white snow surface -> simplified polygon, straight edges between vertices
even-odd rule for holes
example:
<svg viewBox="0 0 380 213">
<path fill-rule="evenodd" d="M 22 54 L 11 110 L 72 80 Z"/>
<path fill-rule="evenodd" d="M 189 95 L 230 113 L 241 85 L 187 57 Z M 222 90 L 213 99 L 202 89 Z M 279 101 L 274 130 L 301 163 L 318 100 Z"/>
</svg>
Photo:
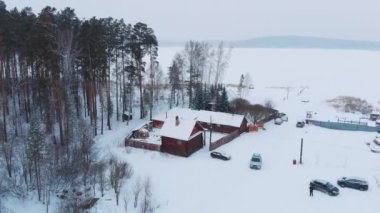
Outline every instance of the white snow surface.
<svg viewBox="0 0 380 213">
<path fill-rule="evenodd" d="M 200 110 L 198 114 L 197 120 L 202 122 L 209 123 L 217 124 L 235 127 L 240 127 L 244 117 L 243 115 L 232 114 L 219 112 L 214 112 L 210 111 Z"/>
<path fill-rule="evenodd" d="M 177 116 L 182 119 L 195 120 L 202 122 L 208 123 L 212 122 L 213 124 L 217 124 L 235 127 L 240 127 L 241 124 L 244 118 L 245 117 L 241 115 L 210 111 L 202 110 L 192 110 L 188 108 L 174 108 L 169 110 L 154 117 L 154 119 L 161 120 L 165 120 L 166 117 L 170 118 L 174 118 Z"/>
<path fill-rule="evenodd" d="M 123 141 L 130 131 L 144 121 L 137 119 L 131 121 L 129 126 L 114 121 L 113 129 L 96 138 L 95 149 L 99 160 L 106 160 L 115 155 L 119 160 L 129 162 L 134 168 L 134 176 L 126 182 L 121 194 L 121 201 L 127 191 L 131 194 L 131 189 L 138 177 L 143 178 L 149 176 L 152 181 L 154 201 L 157 213 L 198 213 L 265 212 L 318 213 L 322 212 L 367 213 L 377 212 L 379 208 L 380 188 L 380 154 L 371 152 L 365 142 L 371 141 L 378 133 L 331 130 L 307 125 L 303 128 L 295 128 L 296 121 L 304 119 L 307 111 L 317 112 L 318 117 L 329 118 L 346 117 L 355 121 L 358 115 L 340 112 L 328 106 L 325 101 L 340 95 L 350 95 L 365 99 L 378 108 L 380 98 L 374 87 L 380 78 L 380 52 L 341 50 L 298 50 L 276 49 L 233 49 L 230 64 L 225 77 L 225 82 L 238 84 L 240 74 L 250 72 L 255 88 L 245 96 L 251 103 L 263 103 L 267 100 L 272 100 L 276 108 L 288 115 L 289 121 L 277 126 L 272 122 L 265 124 L 265 130 L 253 133 L 245 133 L 230 143 L 220 147 L 216 151 L 228 153 L 233 158 L 229 161 L 212 160 L 207 146 L 187 158 L 179 157 L 167 154 L 137 149 L 126 149 L 123 145 Z M 309 181 L 316 179 L 323 179 L 336 185 L 336 181 L 343 176 L 354 176 L 366 179 L 369 184 L 369 191 L 363 192 L 341 187 L 339 196 L 333 197 L 314 191 L 314 197 L 309 197 Z M 94 206 L 93 212 L 125 213 L 123 205 L 115 206 L 115 195 L 111 191 Z M 160 48 L 159 60 L 165 71 L 178 48 L 174 48 Z M 263 166 L 261 170 L 251 170 L 248 164 L 253 153 L 260 153 L 263 159 Z M 300 143 L 302 137 L 304 139 L 303 164 L 299 166 Z M 5 202 L 6 207 L 14 206 L 14 212 L 23 212 L 11 202 Z M 130 201 L 128 212 L 135 213 L 139 212 Z M 297 160 L 297 165 L 292 165 L 293 159 Z M 30 208 L 31 212 L 43 212 Z M 231 89 L 228 94 L 237 93 Z"/>
</svg>

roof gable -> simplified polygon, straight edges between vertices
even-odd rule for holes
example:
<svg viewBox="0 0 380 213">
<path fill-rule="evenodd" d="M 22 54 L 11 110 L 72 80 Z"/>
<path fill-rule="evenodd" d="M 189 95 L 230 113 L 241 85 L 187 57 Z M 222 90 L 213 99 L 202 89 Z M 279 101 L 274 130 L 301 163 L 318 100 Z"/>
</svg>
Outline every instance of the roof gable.
<svg viewBox="0 0 380 213">
<path fill-rule="evenodd" d="M 197 122 L 198 121 L 192 120 L 179 119 L 179 125 L 176 125 L 176 121 L 174 117 L 165 120 L 164 124 L 162 127 L 161 132 L 161 136 L 168 137 L 181 140 L 187 141 L 191 138 L 193 130 L 196 126 Z"/>
</svg>

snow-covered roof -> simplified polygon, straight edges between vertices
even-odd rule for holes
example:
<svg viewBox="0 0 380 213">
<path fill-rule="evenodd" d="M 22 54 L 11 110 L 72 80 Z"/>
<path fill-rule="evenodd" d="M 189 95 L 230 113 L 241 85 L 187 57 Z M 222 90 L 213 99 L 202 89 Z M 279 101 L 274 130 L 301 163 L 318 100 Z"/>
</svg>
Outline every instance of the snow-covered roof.
<svg viewBox="0 0 380 213">
<path fill-rule="evenodd" d="M 214 124 L 218 124 L 227 126 L 240 127 L 244 117 L 243 115 L 234 114 L 218 112 L 209 111 L 201 110 L 202 111 L 198 111 L 198 117 L 196 118 L 198 121 L 210 123 L 210 121 Z"/>
<path fill-rule="evenodd" d="M 242 115 L 217 112 L 203 110 L 197 111 L 199 110 L 193 110 L 186 108 L 174 108 L 165 113 L 161 114 L 152 118 L 155 120 L 162 120 L 162 121 L 166 120 L 166 116 L 167 114 L 167 118 L 174 118 L 177 116 L 181 119 L 192 120 L 196 120 L 202 122 L 209 123 L 211 118 L 211 120 L 212 124 L 217 124 L 236 127 L 240 127 L 241 124 L 244 118 L 244 116 Z"/>
<path fill-rule="evenodd" d="M 173 138 L 181 140 L 188 141 L 195 126 L 197 121 L 193 120 L 191 120 L 179 119 L 179 124 L 177 127 L 175 117 L 171 117 L 171 118 L 166 119 L 160 133 L 162 135 L 161 136 Z"/>
<path fill-rule="evenodd" d="M 192 110 L 188 108 L 173 108 L 166 112 L 153 117 L 153 120 L 159 120 L 164 121 L 168 118 L 174 118 L 177 116 L 181 119 L 194 120 L 197 116 L 197 112 L 199 111 Z"/>
</svg>

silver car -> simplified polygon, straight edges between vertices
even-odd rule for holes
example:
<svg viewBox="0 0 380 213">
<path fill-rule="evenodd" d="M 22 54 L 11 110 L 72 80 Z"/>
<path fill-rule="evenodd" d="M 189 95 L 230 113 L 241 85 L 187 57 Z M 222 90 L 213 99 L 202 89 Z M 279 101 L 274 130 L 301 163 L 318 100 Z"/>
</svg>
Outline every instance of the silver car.
<svg viewBox="0 0 380 213">
<path fill-rule="evenodd" d="M 250 168 L 253 169 L 261 169 L 262 167 L 262 158 L 260 154 L 254 153 L 252 156 L 251 160 L 250 161 Z"/>
</svg>

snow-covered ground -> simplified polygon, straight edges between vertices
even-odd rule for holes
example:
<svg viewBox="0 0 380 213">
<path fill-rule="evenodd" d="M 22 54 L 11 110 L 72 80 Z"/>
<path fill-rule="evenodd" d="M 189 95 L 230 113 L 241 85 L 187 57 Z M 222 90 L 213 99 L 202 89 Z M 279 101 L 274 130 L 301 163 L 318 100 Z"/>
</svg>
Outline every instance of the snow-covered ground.
<svg viewBox="0 0 380 213">
<path fill-rule="evenodd" d="M 99 159 L 107 159 L 113 155 L 124 161 L 128 161 L 134 168 L 134 176 L 127 183 L 121 194 L 131 190 L 132 186 L 138 177 L 143 178 L 149 176 L 153 184 L 153 191 L 158 213 L 215 212 L 223 213 L 238 212 L 292 212 L 297 213 L 306 212 L 311 213 L 327 212 L 364 213 L 377 211 L 380 194 L 380 154 L 372 153 L 365 143 L 374 139 L 377 133 L 339 131 L 310 126 L 303 128 L 295 128 L 296 121 L 304 119 L 307 111 L 313 111 L 321 119 L 334 119 L 341 117 L 357 119 L 357 115 L 339 112 L 327 105 L 325 101 L 340 95 L 351 95 L 365 99 L 378 108 L 380 99 L 375 87 L 380 76 L 380 52 L 336 50 L 234 49 L 229 67 L 225 77 L 225 83 L 237 83 L 240 75 L 249 72 L 256 88 L 244 97 L 252 103 L 263 103 L 267 100 L 272 100 L 276 108 L 288 114 L 289 121 L 278 126 L 271 122 L 265 125 L 266 130 L 261 130 L 256 133 L 245 133 L 230 143 L 215 150 L 227 153 L 233 158 L 229 161 L 222 161 L 210 158 L 208 146 L 186 158 L 138 149 L 125 149 L 123 145 L 124 139 L 130 131 L 144 121 L 134 119 L 129 126 L 116 122 L 112 131 L 105 131 L 105 134 L 96 138 L 96 149 Z M 309 197 L 308 184 L 312 179 L 325 179 L 335 184 L 337 179 L 342 176 L 359 176 L 369 181 L 369 192 L 363 192 L 344 188 L 338 197 L 332 197 L 318 192 L 314 192 L 314 197 Z M 94 208 L 95 212 L 125 212 L 122 203 L 116 208 L 113 193 L 109 192 Z M 164 71 L 178 49 L 174 48 L 161 48 L 159 59 Z M 258 171 L 249 169 L 249 161 L 252 153 L 260 153 L 263 158 L 263 169 Z M 304 138 L 303 165 L 292 165 L 293 159 L 299 160 L 300 144 L 301 138 Z M 131 199 L 128 212 L 138 212 L 132 205 Z M 236 92 L 231 89 L 230 94 Z"/>
<path fill-rule="evenodd" d="M 380 195 L 380 154 L 371 153 L 364 142 L 371 140 L 375 137 L 374 133 L 339 131 L 310 126 L 300 129 L 295 127 L 296 118 L 309 109 L 308 104 L 300 103 L 292 93 L 289 100 L 278 102 L 284 105 L 284 110 L 287 105 L 294 105 L 293 109 L 285 110 L 289 117 L 289 121 L 279 126 L 270 123 L 266 125 L 266 130 L 255 133 L 246 133 L 232 142 L 217 149 L 231 155 L 232 159 L 228 162 L 211 159 L 207 147 L 186 158 L 134 149 L 128 154 L 123 147 L 112 147 L 112 152 L 133 165 L 138 177 L 150 176 L 153 180 L 154 192 L 160 205 L 158 212 L 249 212 L 253 211 L 266 212 L 329 212 L 333 211 L 346 212 L 374 212 L 378 207 L 378 199 Z M 341 194 L 337 197 L 333 197 L 317 192 L 312 198 L 308 196 L 308 182 L 315 178 L 325 179 L 334 183 L 340 176 L 358 176 L 369 180 L 370 188 L 367 193 L 349 189 L 341 189 Z M 259 171 L 249 169 L 249 160 L 253 152 L 261 153 L 263 160 L 263 168 Z M 304 137 L 304 144 L 303 165 L 292 165 L 292 159 L 299 159 L 300 139 Z M 104 203 L 97 207 L 100 213 L 105 208 Z M 121 206 L 118 210 L 113 212 L 121 212 Z"/>
</svg>

